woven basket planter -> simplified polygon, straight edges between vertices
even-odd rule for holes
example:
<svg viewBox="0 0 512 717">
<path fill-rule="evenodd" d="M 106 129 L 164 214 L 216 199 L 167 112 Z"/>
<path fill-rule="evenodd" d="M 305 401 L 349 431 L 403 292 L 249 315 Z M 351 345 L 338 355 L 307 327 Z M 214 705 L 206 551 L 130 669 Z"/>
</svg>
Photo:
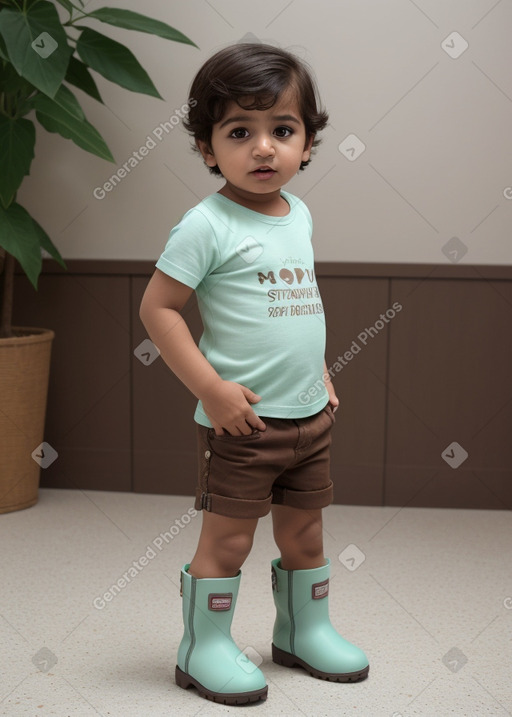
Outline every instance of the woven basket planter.
<svg viewBox="0 0 512 717">
<path fill-rule="evenodd" d="M 43 441 L 50 363 L 51 348 L 54 332 L 46 329 L 13 327 L 14 337 L 0 340 L 0 514 L 27 508 L 37 503 L 40 473 L 40 464 L 31 455 Z"/>
</svg>

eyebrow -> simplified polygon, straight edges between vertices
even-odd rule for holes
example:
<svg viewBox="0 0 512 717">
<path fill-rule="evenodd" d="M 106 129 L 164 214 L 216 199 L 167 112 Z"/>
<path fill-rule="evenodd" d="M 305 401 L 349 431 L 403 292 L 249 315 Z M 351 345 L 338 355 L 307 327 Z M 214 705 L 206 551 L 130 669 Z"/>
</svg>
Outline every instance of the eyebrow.
<svg viewBox="0 0 512 717">
<path fill-rule="evenodd" d="M 249 123 L 254 121 L 253 117 L 246 115 L 240 116 L 230 117 L 220 124 L 220 130 L 225 126 L 231 123 Z M 287 122 L 293 122 L 300 125 L 300 121 L 296 117 L 292 115 L 280 115 L 272 117 L 272 121 Z"/>
</svg>

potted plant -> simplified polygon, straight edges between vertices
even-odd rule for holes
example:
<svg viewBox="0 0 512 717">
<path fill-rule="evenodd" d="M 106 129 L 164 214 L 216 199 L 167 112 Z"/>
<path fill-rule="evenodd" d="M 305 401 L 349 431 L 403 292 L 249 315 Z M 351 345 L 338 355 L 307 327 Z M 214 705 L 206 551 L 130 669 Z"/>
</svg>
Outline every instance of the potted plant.
<svg viewBox="0 0 512 717">
<path fill-rule="evenodd" d="M 46 130 L 71 140 L 83 149 L 109 161 L 114 159 L 104 139 L 88 121 L 70 86 L 78 88 L 98 101 L 103 102 L 90 70 L 129 90 L 161 98 L 151 79 L 128 48 L 85 24 L 91 21 L 155 35 L 172 41 L 195 45 L 191 40 L 167 24 L 128 10 L 104 7 L 87 13 L 83 0 L 0 0 L 0 376 L 0 513 L 28 507 L 37 502 L 40 468 L 46 458 L 43 440 L 51 345 L 55 333 L 47 329 L 12 327 L 14 269 L 16 260 L 36 290 L 42 266 L 42 249 L 65 268 L 63 258 L 44 230 L 16 200 L 17 191 L 30 171 L 36 138 L 36 122 Z"/>
</svg>

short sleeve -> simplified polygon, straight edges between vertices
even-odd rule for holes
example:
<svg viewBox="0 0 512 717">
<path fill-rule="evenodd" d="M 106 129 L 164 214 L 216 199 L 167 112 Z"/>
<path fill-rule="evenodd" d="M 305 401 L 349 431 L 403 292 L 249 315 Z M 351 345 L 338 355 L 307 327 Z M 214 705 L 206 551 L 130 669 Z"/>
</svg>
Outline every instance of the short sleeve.
<svg viewBox="0 0 512 717">
<path fill-rule="evenodd" d="M 201 281 L 219 265 L 220 257 L 214 229 L 202 212 L 195 208 L 188 211 L 179 223 L 171 230 L 170 235 L 164 250 L 157 262 L 156 267 L 166 274 L 190 287 L 195 290 Z"/>
</svg>

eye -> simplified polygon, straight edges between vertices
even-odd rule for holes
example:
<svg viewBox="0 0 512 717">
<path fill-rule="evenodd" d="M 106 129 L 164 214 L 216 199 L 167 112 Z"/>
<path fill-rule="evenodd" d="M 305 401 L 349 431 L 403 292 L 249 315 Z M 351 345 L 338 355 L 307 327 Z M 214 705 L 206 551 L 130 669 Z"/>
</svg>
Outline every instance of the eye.
<svg viewBox="0 0 512 717">
<path fill-rule="evenodd" d="M 285 138 L 290 136 L 293 134 L 293 130 L 291 128 L 284 126 L 279 126 L 274 130 L 274 134 L 278 137 L 281 138 Z"/>
<path fill-rule="evenodd" d="M 242 139 L 247 137 L 249 133 L 248 132 L 245 128 L 241 127 L 240 127 L 233 130 L 232 131 L 229 136 L 236 139 Z"/>
</svg>

